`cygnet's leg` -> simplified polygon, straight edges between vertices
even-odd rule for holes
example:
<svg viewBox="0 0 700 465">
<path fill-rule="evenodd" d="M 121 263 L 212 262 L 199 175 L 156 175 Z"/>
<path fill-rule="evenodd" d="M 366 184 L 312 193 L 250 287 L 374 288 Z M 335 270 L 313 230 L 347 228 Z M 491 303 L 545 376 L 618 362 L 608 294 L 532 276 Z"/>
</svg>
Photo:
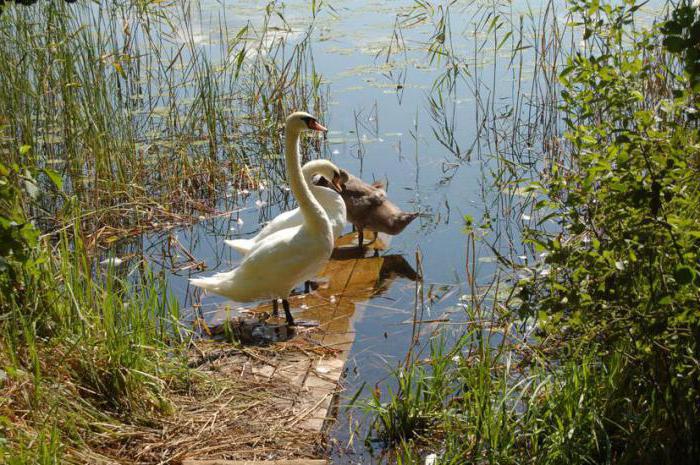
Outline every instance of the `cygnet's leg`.
<svg viewBox="0 0 700 465">
<path fill-rule="evenodd" d="M 278 308 L 278 301 L 277 299 L 273 299 L 273 310 L 272 315 L 276 317 L 279 313 Z"/>
<path fill-rule="evenodd" d="M 364 232 L 363 228 L 358 226 L 358 246 L 361 250 L 363 248 L 364 236 Z"/>
</svg>

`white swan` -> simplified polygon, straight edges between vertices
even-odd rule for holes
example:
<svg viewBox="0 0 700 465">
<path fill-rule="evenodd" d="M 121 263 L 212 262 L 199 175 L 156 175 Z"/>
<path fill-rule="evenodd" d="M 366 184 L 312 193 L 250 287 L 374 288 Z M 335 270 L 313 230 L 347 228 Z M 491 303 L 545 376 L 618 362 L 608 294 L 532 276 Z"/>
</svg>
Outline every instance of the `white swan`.
<svg viewBox="0 0 700 465">
<path fill-rule="evenodd" d="M 302 173 L 313 195 L 328 215 L 333 231 L 333 236 L 335 240 L 341 235 L 346 223 L 346 206 L 339 192 L 342 191 L 340 170 L 334 164 L 327 160 L 313 160 L 306 163 L 302 169 Z M 297 226 L 303 223 L 304 217 L 299 207 L 278 215 L 272 220 L 254 237 L 247 239 L 224 240 L 224 242 L 244 256 L 248 254 L 255 244 L 271 234 L 280 230 Z M 321 186 L 313 185 L 313 178 L 317 175 L 323 176 L 328 182 Z"/>
<path fill-rule="evenodd" d="M 295 112 L 286 119 L 285 156 L 289 183 L 303 216 L 303 223 L 295 227 L 283 229 L 271 234 L 255 244 L 238 267 L 233 270 L 208 277 L 189 280 L 195 286 L 206 289 L 239 302 L 247 302 L 264 299 L 274 299 L 274 310 L 277 311 L 277 299 L 282 298 L 287 322 L 290 326 L 296 324 L 289 309 L 288 296 L 297 283 L 311 279 L 323 268 L 332 254 L 334 240 L 330 220 L 318 201 L 313 197 L 309 188 L 302 176 L 298 150 L 298 145 L 301 132 L 309 130 L 327 131 L 313 116 L 303 112 Z"/>
</svg>

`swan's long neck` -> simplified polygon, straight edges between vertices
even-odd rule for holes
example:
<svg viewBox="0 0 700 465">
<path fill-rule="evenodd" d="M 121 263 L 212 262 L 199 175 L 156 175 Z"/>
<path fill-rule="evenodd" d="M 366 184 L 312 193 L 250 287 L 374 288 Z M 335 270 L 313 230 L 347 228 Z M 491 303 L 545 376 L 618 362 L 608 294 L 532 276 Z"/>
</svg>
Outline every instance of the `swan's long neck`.
<svg viewBox="0 0 700 465">
<path fill-rule="evenodd" d="M 285 156 L 290 187 L 304 217 L 304 223 L 314 230 L 330 234 L 331 230 L 330 223 L 324 210 L 312 194 L 308 185 L 303 178 L 298 147 L 300 136 L 299 132 L 287 130 L 285 137 Z"/>
</svg>

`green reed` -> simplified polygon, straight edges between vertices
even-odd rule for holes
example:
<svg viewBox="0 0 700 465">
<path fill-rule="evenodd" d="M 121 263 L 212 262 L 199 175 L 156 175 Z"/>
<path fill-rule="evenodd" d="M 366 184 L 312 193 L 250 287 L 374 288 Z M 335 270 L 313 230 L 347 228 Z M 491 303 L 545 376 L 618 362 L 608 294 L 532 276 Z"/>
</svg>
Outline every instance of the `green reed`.
<svg viewBox="0 0 700 465">
<path fill-rule="evenodd" d="M 124 214 L 118 207 L 126 203 L 157 202 L 145 210 L 192 215 L 192 199 L 212 206 L 222 196 L 227 177 L 250 173 L 245 182 L 283 183 L 280 124 L 290 111 L 303 108 L 323 115 L 322 81 L 313 64 L 309 40 L 314 20 L 293 44 L 287 40 L 294 32 L 273 2 L 261 11 L 262 20 L 230 31 L 224 17 L 210 30 L 195 32 L 195 22 L 207 23 L 198 3 L 166 4 L 120 1 L 107 4 L 39 4 L 30 8 L 8 7 L 0 19 L 0 76 L 0 149 L 6 161 L 32 167 L 52 167 L 65 178 L 66 193 L 75 197 L 84 212 L 103 211 L 98 221 L 83 225 L 87 231 L 106 224 L 115 227 L 149 227 L 142 217 Z M 42 205 L 49 213 L 58 214 L 64 202 L 54 197 Z M 272 18 L 285 27 L 271 27 Z M 17 146 L 28 147 L 17 153 Z"/>
</svg>

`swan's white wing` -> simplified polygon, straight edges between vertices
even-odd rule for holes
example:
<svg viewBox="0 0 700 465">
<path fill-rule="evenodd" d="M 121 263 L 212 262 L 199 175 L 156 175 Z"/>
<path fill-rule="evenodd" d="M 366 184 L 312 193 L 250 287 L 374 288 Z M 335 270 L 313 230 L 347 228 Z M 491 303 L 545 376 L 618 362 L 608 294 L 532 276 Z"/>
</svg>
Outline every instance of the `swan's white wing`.
<svg viewBox="0 0 700 465">
<path fill-rule="evenodd" d="M 312 278 L 317 274 L 329 259 L 332 248 L 330 237 L 325 240 L 319 240 L 318 236 L 310 234 L 307 229 L 301 226 L 278 231 L 258 242 L 237 268 L 228 272 L 218 273 L 213 276 L 191 280 L 192 284 L 209 290 L 240 302 L 277 298 L 286 298 L 294 287 L 299 283 Z"/>
<path fill-rule="evenodd" d="M 233 240 L 224 240 L 225 244 L 231 247 L 235 250 L 240 254 L 244 256 L 249 253 L 249 252 L 253 247 L 255 243 L 255 239 L 237 239 Z"/>
<path fill-rule="evenodd" d="M 249 239 L 245 239 L 225 240 L 224 242 L 228 245 L 244 256 L 248 254 L 259 241 L 278 231 L 292 227 L 298 226 L 303 223 L 303 217 L 298 208 L 277 215 L 273 220 L 272 220 L 255 236 Z"/>
<path fill-rule="evenodd" d="M 284 212 L 278 215 L 265 226 L 254 238 L 256 242 L 258 242 L 276 232 L 281 230 L 299 226 L 303 223 L 303 216 L 298 208 Z"/>
<path fill-rule="evenodd" d="M 224 242 L 231 247 L 244 256 L 250 253 L 256 243 L 276 232 L 286 229 L 300 226 L 303 222 L 303 216 L 298 208 L 281 213 L 272 220 L 255 236 L 249 239 L 245 239 L 225 240 Z M 341 196 L 336 192 L 330 189 L 322 188 L 318 188 L 313 191 L 314 195 L 326 212 L 329 218 L 333 230 L 334 238 L 340 237 L 346 224 L 346 208 Z"/>
</svg>

